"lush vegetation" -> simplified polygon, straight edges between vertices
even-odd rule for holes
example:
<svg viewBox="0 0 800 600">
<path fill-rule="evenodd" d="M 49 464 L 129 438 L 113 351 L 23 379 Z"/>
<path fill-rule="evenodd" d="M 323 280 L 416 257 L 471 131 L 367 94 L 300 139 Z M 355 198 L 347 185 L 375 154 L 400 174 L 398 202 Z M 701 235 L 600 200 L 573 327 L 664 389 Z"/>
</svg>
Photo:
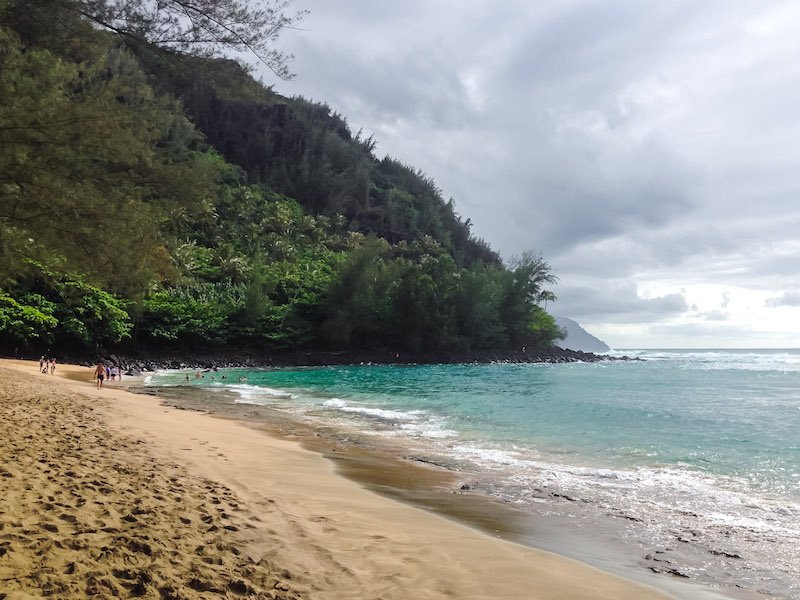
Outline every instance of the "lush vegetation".
<svg viewBox="0 0 800 600">
<path fill-rule="evenodd" d="M 175 347 L 185 349 L 222 347 L 371 349 L 437 352 L 452 350 L 548 346 L 560 334 L 553 320 L 539 305 L 554 298 L 545 288 L 556 279 L 543 257 L 529 252 L 506 266 L 484 241 L 478 239 L 429 178 L 391 158 L 376 158 L 374 141 L 351 133 L 344 119 L 324 105 L 282 97 L 253 80 L 241 64 L 214 56 L 220 48 L 235 48 L 240 38 L 225 39 L 226 31 L 178 29 L 183 20 L 158 22 L 137 0 L 0 0 L 0 349 L 21 350 Z M 278 12 L 236 12 L 246 30 L 259 23 L 269 31 L 249 40 L 259 56 L 280 75 L 287 76 L 286 57 L 270 46 L 280 28 L 300 18 Z M 245 0 L 205 0 L 200 5 L 218 11 L 247 7 Z"/>
</svg>

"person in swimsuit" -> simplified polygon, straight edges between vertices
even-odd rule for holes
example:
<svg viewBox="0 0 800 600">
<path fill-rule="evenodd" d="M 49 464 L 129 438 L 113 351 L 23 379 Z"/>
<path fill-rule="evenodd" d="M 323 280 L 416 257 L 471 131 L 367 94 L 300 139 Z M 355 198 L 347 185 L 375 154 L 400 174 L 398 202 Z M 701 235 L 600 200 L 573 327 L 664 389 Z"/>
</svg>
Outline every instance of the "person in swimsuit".
<svg viewBox="0 0 800 600">
<path fill-rule="evenodd" d="M 101 361 L 96 367 L 95 372 L 95 376 L 97 380 L 97 389 L 102 388 L 104 380 L 106 376 L 106 369 L 104 364 Z"/>
</svg>

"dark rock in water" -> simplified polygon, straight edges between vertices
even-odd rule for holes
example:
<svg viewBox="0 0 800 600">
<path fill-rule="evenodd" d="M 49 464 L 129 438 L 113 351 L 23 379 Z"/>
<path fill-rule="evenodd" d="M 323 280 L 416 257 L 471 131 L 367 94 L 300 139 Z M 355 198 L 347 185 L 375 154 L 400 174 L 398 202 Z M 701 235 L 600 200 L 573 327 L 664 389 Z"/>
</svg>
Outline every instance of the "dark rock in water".
<svg viewBox="0 0 800 600">
<path fill-rule="evenodd" d="M 656 557 L 651 554 L 647 554 L 645 557 L 646 560 L 651 560 L 655 562 L 660 562 L 668 564 L 672 562 L 666 559 Z M 656 551 L 656 553 L 662 552 L 660 551 Z"/>
<path fill-rule="evenodd" d="M 718 556 L 722 556 L 727 558 L 738 559 L 743 558 L 737 553 L 730 553 L 725 551 L 717 550 L 711 549 L 713 550 L 709 550 L 709 553 Z"/>
<path fill-rule="evenodd" d="M 652 572 L 662 574 L 660 573 L 671 575 L 676 577 L 689 579 L 689 575 L 683 573 L 678 570 L 673 568 L 663 569 L 658 568 L 654 566 L 650 566 L 649 568 Z"/>
<path fill-rule="evenodd" d="M 616 515 L 626 520 L 628 520 L 634 522 L 641 523 L 644 521 L 640 518 L 636 517 L 622 513 L 618 513 L 620 514 Z"/>
<path fill-rule="evenodd" d="M 531 348 L 519 346 L 501 349 L 468 351 L 458 350 L 442 353 L 400 353 L 389 350 L 339 351 L 285 350 L 266 351 L 253 349 L 219 349 L 206 353 L 190 353 L 185 351 L 174 354 L 155 352 L 137 356 L 111 355 L 108 361 L 130 370 L 135 369 L 141 372 L 150 372 L 161 369 L 200 369 L 216 371 L 220 368 L 272 368 L 277 367 L 385 364 L 434 364 L 549 363 L 558 364 L 562 363 L 631 360 L 641 360 L 637 358 L 604 356 L 587 352 L 565 349 L 554 346 L 546 348 Z"/>
<path fill-rule="evenodd" d="M 131 368 L 124 374 L 127 376 L 139 376 L 141 375 L 141 371 L 135 368 Z"/>
<path fill-rule="evenodd" d="M 550 495 L 555 498 L 561 498 L 571 502 L 575 502 L 576 500 L 575 498 L 568 495 L 554 492 Z"/>
<path fill-rule="evenodd" d="M 462 490 L 471 490 L 471 486 L 470 485 L 465 483 L 459 488 Z"/>
<path fill-rule="evenodd" d="M 449 464 L 444 461 L 439 461 L 425 457 L 410 455 L 402 457 L 406 460 L 427 464 L 448 469 L 453 467 Z"/>
</svg>

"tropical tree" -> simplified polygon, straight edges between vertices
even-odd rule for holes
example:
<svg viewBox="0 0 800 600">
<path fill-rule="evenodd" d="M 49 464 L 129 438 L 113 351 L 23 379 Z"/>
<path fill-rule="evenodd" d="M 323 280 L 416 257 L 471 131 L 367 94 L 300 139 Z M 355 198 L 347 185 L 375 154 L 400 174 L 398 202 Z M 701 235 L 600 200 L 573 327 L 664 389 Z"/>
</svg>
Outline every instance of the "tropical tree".
<svg viewBox="0 0 800 600">
<path fill-rule="evenodd" d="M 274 0 L 258 2 L 245 0 L 160 0 L 156 2 L 145 0 L 27 0 L 28 10 L 59 11 L 71 11 L 89 20 L 96 25 L 115 34 L 127 45 L 137 50 L 164 49 L 179 53 L 205 57 L 248 54 L 267 66 L 280 78 L 289 79 L 293 76 L 288 65 L 293 56 L 276 47 L 277 39 L 284 30 L 295 26 L 308 11 L 289 12 L 293 0 Z"/>
<path fill-rule="evenodd" d="M 526 251 L 521 256 L 513 258 L 505 278 L 503 294 L 504 298 L 501 304 L 501 319 L 505 326 L 508 340 L 514 343 L 525 342 L 531 336 L 531 324 L 535 318 L 541 302 L 555 300 L 555 295 L 543 286 L 556 283 L 558 279 L 549 264 L 542 258 L 541 254 L 531 251 Z"/>
<path fill-rule="evenodd" d="M 392 320 L 394 290 L 397 281 L 392 262 L 386 259 L 390 247 L 384 240 L 371 238 L 350 253 L 347 259 L 340 267 L 337 278 L 333 280 L 328 290 L 326 301 L 326 315 L 321 327 L 322 336 L 332 346 L 351 348 L 376 347 L 393 334 L 388 327 Z"/>
<path fill-rule="evenodd" d="M 550 265 L 545 261 L 540 253 L 528 250 L 518 257 L 512 258 L 510 269 L 514 277 L 515 286 L 522 297 L 537 305 L 544 301 L 553 301 L 557 298 L 552 292 L 544 289 L 545 284 L 551 285 L 558 282 L 558 278 L 553 271 Z"/>
<path fill-rule="evenodd" d="M 200 154 L 185 148 L 180 154 L 170 142 L 171 132 L 190 126 L 175 101 L 155 95 L 135 61 L 125 50 L 112 48 L 102 39 L 79 50 L 84 62 L 73 62 L 24 40 L 3 22 L 11 13 L 0 13 L 0 281 L 21 272 L 31 259 L 51 265 L 62 264 L 66 270 L 90 274 L 95 281 L 119 290 L 141 289 L 168 258 L 160 248 L 160 219 L 172 203 L 192 204 L 208 194 L 215 176 L 215 165 L 199 159 Z"/>
</svg>

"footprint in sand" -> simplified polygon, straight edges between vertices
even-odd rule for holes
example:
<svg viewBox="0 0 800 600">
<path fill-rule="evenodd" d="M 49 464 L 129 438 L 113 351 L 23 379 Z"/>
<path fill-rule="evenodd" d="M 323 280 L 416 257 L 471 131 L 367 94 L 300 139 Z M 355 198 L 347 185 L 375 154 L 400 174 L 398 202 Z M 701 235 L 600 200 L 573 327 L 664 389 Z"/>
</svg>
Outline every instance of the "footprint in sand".
<svg viewBox="0 0 800 600">
<path fill-rule="evenodd" d="M 78 520 L 76 516 L 71 514 L 63 513 L 57 516 L 62 520 L 71 524 L 75 524 Z"/>
</svg>

